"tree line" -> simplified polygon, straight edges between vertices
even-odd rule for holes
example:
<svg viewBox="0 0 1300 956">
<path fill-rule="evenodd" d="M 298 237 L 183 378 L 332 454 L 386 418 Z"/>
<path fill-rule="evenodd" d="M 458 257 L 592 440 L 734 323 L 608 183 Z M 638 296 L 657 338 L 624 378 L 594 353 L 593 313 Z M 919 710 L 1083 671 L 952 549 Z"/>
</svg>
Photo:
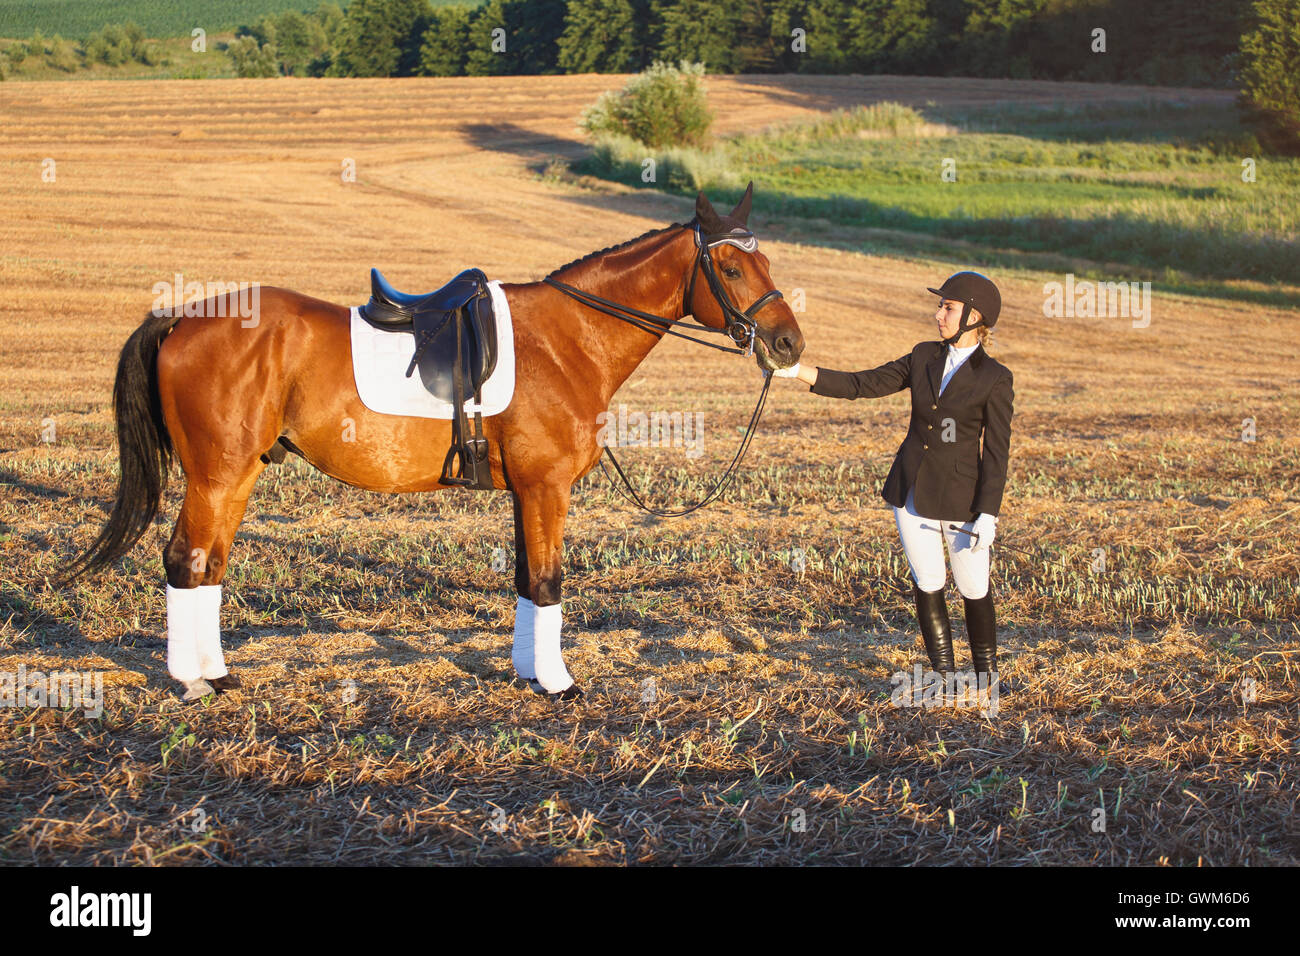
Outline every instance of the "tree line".
<svg viewBox="0 0 1300 956">
<path fill-rule="evenodd" d="M 710 73 L 888 73 L 1147 83 L 1161 85 L 1231 86 L 1241 38 L 1254 21 L 1251 5 L 1220 0 L 741 0 L 723 5 L 715 0 L 490 0 L 475 6 L 432 6 L 429 0 L 352 0 L 345 10 L 329 4 L 310 14 L 270 15 L 243 29 L 231 54 L 241 75 L 429 76 L 639 72 L 657 60 L 702 62 Z M 1268 0 L 1293 6 L 1296 0 Z"/>
</svg>

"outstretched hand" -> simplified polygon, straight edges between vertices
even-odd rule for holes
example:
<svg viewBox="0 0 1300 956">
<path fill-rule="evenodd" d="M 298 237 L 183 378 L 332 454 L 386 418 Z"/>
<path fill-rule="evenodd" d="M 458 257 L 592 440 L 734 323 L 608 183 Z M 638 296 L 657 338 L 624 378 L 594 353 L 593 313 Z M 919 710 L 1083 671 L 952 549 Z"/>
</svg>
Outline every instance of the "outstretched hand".
<svg viewBox="0 0 1300 956">
<path fill-rule="evenodd" d="M 798 362 L 788 368 L 773 370 L 771 373 L 772 377 L 792 379 L 803 382 L 811 386 L 815 385 L 818 378 L 818 369 L 814 366 L 806 369 Z M 760 374 L 765 376 L 769 373 L 761 367 L 757 369 Z"/>
</svg>

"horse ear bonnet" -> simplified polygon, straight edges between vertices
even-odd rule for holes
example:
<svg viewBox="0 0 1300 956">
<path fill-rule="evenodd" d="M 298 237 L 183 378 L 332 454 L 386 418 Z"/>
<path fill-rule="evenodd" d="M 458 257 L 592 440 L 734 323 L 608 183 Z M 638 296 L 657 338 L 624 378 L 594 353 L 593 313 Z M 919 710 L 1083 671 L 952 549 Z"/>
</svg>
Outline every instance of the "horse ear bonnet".
<svg viewBox="0 0 1300 956">
<path fill-rule="evenodd" d="M 752 206 L 753 183 L 751 181 L 741 199 L 731 213 L 720 216 L 702 191 L 697 196 L 696 215 L 707 238 L 711 238 L 738 231 L 746 233 L 750 232 L 747 222 Z"/>
</svg>

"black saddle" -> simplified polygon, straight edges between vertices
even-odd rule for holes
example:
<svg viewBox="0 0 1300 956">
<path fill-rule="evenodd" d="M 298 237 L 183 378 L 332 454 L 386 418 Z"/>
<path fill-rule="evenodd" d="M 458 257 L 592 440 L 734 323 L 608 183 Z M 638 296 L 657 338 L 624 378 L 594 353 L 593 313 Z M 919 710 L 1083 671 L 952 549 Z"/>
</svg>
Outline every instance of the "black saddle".
<svg viewBox="0 0 1300 956">
<path fill-rule="evenodd" d="M 409 294 L 396 291 L 377 269 L 371 269 L 372 299 L 360 310 L 363 318 L 378 329 L 415 333 L 416 353 L 407 374 L 408 378 L 418 365 L 423 384 L 430 393 L 448 403 L 454 402 L 454 377 L 456 342 L 460 340 L 469 392 L 476 392 L 495 368 L 497 357 L 496 324 L 485 274 L 479 269 L 466 269 L 438 290 L 423 294 Z"/>
<path fill-rule="evenodd" d="M 465 395 L 470 394 L 481 405 L 481 385 L 494 371 L 497 359 L 496 321 L 485 274 L 479 269 L 466 269 L 436 291 L 423 294 L 409 294 L 396 291 L 377 269 L 371 269 L 372 297 L 358 312 L 365 321 L 382 330 L 414 333 L 416 349 L 405 374 L 410 377 L 418 367 L 423 386 L 436 397 L 454 406 L 453 442 L 444 464 L 442 483 L 492 489 L 487 460 L 487 443 L 481 434 L 481 413 L 475 413 L 475 439 L 466 440 L 467 423 L 464 411 Z M 451 474 L 451 462 L 459 458 L 459 471 Z M 473 475 L 467 475 L 467 461 L 471 464 Z"/>
</svg>

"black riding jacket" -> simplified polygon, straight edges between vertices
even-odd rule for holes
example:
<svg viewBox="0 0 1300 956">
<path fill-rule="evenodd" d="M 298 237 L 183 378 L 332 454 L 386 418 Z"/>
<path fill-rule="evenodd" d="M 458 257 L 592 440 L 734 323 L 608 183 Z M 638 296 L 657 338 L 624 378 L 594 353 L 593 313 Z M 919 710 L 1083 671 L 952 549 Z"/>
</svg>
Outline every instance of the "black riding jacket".
<svg viewBox="0 0 1300 956">
<path fill-rule="evenodd" d="M 937 341 L 919 343 L 909 354 L 871 370 L 848 372 L 818 368 L 817 382 L 808 390 L 819 395 L 849 399 L 883 396 L 911 388 L 912 411 L 909 429 L 882 488 L 882 497 L 894 507 L 904 507 L 909 490 L 914 490 L 914 507 L 920 516 L 941 521 L 971 521 L 980 513 L 998 516 L 1007 476 L 1014 392 L 1012 371 L 988 355 L 981 344 L 955 372 L 940 396 L 946 348 Z"/>
</svg>

